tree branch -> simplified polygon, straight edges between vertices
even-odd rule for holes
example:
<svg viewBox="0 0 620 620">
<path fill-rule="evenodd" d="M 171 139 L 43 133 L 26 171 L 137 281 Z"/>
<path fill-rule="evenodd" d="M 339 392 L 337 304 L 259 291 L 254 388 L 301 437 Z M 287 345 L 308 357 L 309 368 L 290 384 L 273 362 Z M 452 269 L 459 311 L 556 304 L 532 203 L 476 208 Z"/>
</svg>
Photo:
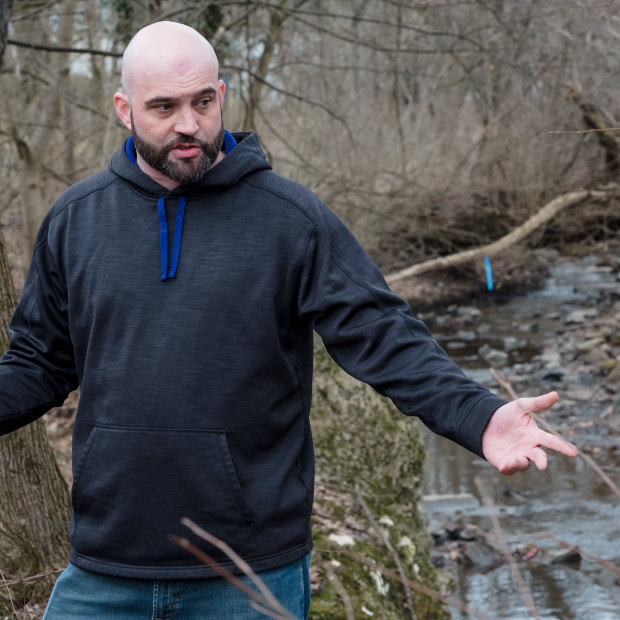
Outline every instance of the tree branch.
<svg viewBox="0 0 620 620">
<path fill-rule="evenodd" d="M 110 57 L 120 58 L 123 54 L 119 52 L 108 52 L 104 50 L 85 48 L 60 47 L 43 45 L 21 41 L 13 39 L 7 39 L 7 43 L 14 46 L 32 49 L 40 51 L 44 51 L 58 53 L 66 53 L 85 54 L 98 55 Z"/>
</svg>

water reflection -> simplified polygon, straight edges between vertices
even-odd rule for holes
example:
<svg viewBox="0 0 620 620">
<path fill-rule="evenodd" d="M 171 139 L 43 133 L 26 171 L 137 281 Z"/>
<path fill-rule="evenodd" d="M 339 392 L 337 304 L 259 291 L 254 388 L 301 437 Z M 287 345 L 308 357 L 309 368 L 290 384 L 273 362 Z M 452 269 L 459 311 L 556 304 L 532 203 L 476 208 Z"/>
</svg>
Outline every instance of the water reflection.
<svg viewBox="0 0 620 620">
<path fill-rule="evenodd" d="M 426 488 L 430 494 L 470 493 L 478 495 L 472 477 L 479 475 L 495 504 L 499 520 L 511 548 L 533 542 L 541 548 L 551 549 L 559 547 L 553 540 L 533 538 L 529 536 L 549 531 L 557 538 L 578 546 L 586 552 L 602 557 L 620 566 L 620 506 L 617 498 L 583 462 L 560 457 L 551 457 L 547 472 L 538 472 L 532 469 L 517 476 L 503 477 L 482 460 L 455 446 L 449 441 L 425 431 L 428 453 Z M 582 558 L 580 566 L 564 565 L 537 566 L 526 562 L 519 563 L 523 578 L 542 618 L 555 618 L 564 620 L 590 618 L 603 620 L 620 618 L 620 589 L 615 582 L 616 576 L 596 563 Z M 529 613 L 508 566 L 501 566 L 484 574 L 462 567 L 457 572 L 455 596 L 473 607 L 499 619 L 530 618 Z M 432 509 L 427 507 L 426 514 L 430 530 L 436 529 L 448 520 L 472 523 L 492 533 L 492 525 L 484 505 L 474 508 L 445 504 L 438 509 L 435 503 Z M 467 618 L 462 612 L 454 609 L 452 618 Z"/>
</svg>

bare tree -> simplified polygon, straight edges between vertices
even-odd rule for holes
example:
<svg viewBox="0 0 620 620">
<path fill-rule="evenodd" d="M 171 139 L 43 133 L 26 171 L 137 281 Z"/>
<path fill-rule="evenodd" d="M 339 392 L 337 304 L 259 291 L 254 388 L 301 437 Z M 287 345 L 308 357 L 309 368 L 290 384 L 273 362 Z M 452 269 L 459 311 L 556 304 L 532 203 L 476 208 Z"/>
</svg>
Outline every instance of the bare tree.
<svg viewBox="0 0 620 620">
<path fill-rule="evenodd" d="M 46 435 L 43 420 L 38 421 L 7 436 L 0 438 L 0 569 L 14 578 L 24 577 L 60 567 L 67 562 L 67 532 L 70 504 L 67 486 L 60 473 Z M 0 230 L 0 349 L 6 350 L 9 344 L 8 329 L 9 320 L 16 304 L 16 298 L 2 235 Z M 0 64 L 4 49 L 11 2 L 4 0 L 0 3 Z M 32 594 L 34 586 L 30 585 L 13 589 L 13 601 L 18 604 L 25 602 Z M 43 582 L 39 582 L 39 586 L 49 590 L 53 580 L 49 578 Z M 0 602 L 0 613 L 9 612 L 10 608 Z"/>
</svg>

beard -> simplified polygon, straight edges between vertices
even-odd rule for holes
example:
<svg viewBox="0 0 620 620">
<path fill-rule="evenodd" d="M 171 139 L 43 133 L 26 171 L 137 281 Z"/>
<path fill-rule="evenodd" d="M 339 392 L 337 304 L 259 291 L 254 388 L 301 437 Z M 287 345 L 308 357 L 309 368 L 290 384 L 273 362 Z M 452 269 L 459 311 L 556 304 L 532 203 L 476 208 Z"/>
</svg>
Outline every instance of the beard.
<svg viewBox="0 0 620 620">
<path fill-rule="evenodd" d="M 211 141 L 203 141 L 197 138 L 184 134 L 180 134 L 173 140 L 163 147 L 159 147 L 140 136 L 133 121 L 133 115 L 131 115 L 132 133 L 136 149 L 147 164 L 154 169 L 181 185 L 190 184 L 199 181 L 212 166 L 220 152 L 224 136 L 223 121 L 220 125 L 219 131 Z M 173 148 L 181 144 L 190 144 L 199 144 L 202 152 L 200 156 L 174 162 L 169 159 L 169 155 Z"/>
</svg>

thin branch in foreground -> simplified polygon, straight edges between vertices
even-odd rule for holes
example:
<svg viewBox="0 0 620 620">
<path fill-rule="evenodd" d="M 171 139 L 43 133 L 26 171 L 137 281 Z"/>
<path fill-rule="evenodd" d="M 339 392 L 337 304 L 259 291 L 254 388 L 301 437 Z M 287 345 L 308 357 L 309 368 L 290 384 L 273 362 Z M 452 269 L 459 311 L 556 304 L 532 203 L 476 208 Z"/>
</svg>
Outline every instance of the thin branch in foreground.
<svg viewBox="0 0 620 620">
<path fill-rule="evenodd" d="M 323 561 L 322 564 L 327 574 L 329 580 L 334 586 L 344 605 L 346 618 L 348 620 L 355 620 L 355 618 L 352 605 L 351 600 L 346 590 L 336 575 L 331 565 L 328 561 Z"/>
<path fill-rule="evenodd" d="M 495 620 L 494 617 L 488 615 L 452 597 L 443 595 L 440 592 L 422 584 L 406 578 L 403 579 L 398 573 L 383 566 L 359 553 L 341 548 L 336 549 L 322 550 L 332 553 L 337 553 L 345 555 L 378 572 L 389 579 L 396 581 L 411 588 L 413 590 L 425 595 L 434 600 L 437 600 L 451 607 L 457 608 L 472 617 L 481 620 Z"/>
<path fill-rule="evenodd" d="M 38 574 L 18 579 L 11 579 L 10 581 L 6 581 L 2 575 L 2 577 L 5 586 L 8 586 L 25 584 L 29 585 L 32 584 L 38 580 L 48 576 L 57 575 L 61 573 L 65 569 L 56 569 L 54 570 L 46 571 Z"/>
<path fill-rule="evenodd" d="M 579 457 L 588 465 L 592 468 L 603 481 L 613 492 L 620 499 L 620 489 L 591 457 L 576 446 Z M 493 368 L 489 368 L 489 372 L 505 390 L 510 396 L 515 401 L 518 397 L 509 381 L 502 377 Z M 548 432 L 565 441 L 568 441 L 545 420 L 540 417 L 536 412 L 528 412 L 531 417 L 539 424 L 545 428 Z"/>
<path fill-rule="evenodd" d="M 271 606 L 280 613 L 287 617 L 291 617 L 289 613 L 280 603 L 247 563 L 227 544 L 200 527 L 188 518 L 183 518 L 181 522 L 199 537 L 221 550 L 228 558 L 232 560 L 239 569 L 251 580 Z"/>
<path fill-rule="evenodd" d="M 584 551 L 579 547 L 558 538 L 549 532 L 545 537 L 553 540 L 565 548 L 570 550 L 576 552 L 585 559 L 592 561 L 596 563 L 617 575 L 620 576 L 620 567 L 596 555 Z"/>
<path fill-rule="evenodd" d="M 251 588 L 223 567 L 207 554 L 193 544 L 186 538 L 174 535 L 171 535 L 169 539 L 191 553 L 205 564 L 211 568 L 221 577 L 225 579 L 248 597 L 250 606 L 275 620 L 294 620 L 296 619 L 277 602 L 278 607 L 282 609 L 284 613 L 282 613 L 278 610 L 273 609 L 263 596 Z"/>
<path fill-rule="evenodd" d="M 518 567 L 504 537 L 503 532 L 495 511 L 495 506 L 491 498 L 488 494 L 480 478 L 476 475 L 474 478 L 474 482 L 480 493 L 487 509 L 492 522 L 498 544 L 510 567 L 518 587 L 531 615 L 535 618 L 540 618 L 531 595 L 526 587 Z"/>
<path fill-rule="evenodd" d="M 399 557 L 390 542 L 388 538 L 378 525 L 372 513 L 364 500 L 358 487 L 356 485 L 356 497 L 372 526 L 374 530 L 378 533 L 387 549 L 388 549 L 397 568 L 399 574 L 403 580 L 402 584 L 404 588 L 406 603 L 410 616 L 415 620 L 416 616 L 410 590 L 404 583 L 405 579 L 405 574 Z"/>
<path fill-rule="evenodd" d="M 516 536 L 505 537 L 506 542 L 509 540 L 519 542 L 525 539 L 546 539 L 553 540 L 561 546 L 577 553 L 585 559 L 596 563 L 620 577 L 620 567 L 594 554 L 584 551 L 578 546 L 563 540 L 559 538 L 549 531 L 542 531 L 540 532 L 529 533 Z M 495 535 L 481 530 L 480 531 L 492 546 L 495 546 Z"/>
<path fill-rule="evenodd" d="M 4 574 L 0 568 L 0 576 L 7 591 L 11 607 L 14 614 L 17 618 L 17 611 L 15 607 L 11 591 L 9 585 L 6 580 Z"/>
</svg>

